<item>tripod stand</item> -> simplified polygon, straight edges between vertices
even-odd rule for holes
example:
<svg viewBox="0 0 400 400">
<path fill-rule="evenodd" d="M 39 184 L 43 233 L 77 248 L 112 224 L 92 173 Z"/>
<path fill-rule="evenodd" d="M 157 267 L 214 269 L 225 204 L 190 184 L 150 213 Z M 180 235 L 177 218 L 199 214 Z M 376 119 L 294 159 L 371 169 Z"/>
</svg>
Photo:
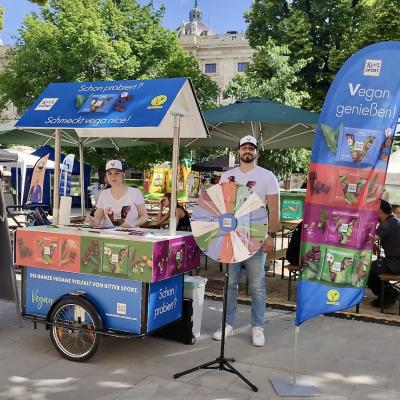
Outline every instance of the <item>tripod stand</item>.
<svg viewBox="0 0 400 400">
<path fill-rule="evenodd" d="M 220 350 L 220 355 L 214 360 L 189 369 L 179 373 L 174 374 L 174 380 L 182 376 L 201 369 L 216 369 L 226 371 L 232 373 L 236 375 L 246 383 L 253 391 L 257 392 L 258 388 L 249 381 L 232 366 L 229 362 L 234 362 L 234 358 L 226 358 L 224 353 L 225 343 L 225 326 L 226 322 L 227 302 L 227 295 L 229 276 L 229 266 L 230 265 L 226 264 L 225 269 L 224 289 L 223 296 L 223 304 L 222 327 L 222 334 Z"/>
</svg>

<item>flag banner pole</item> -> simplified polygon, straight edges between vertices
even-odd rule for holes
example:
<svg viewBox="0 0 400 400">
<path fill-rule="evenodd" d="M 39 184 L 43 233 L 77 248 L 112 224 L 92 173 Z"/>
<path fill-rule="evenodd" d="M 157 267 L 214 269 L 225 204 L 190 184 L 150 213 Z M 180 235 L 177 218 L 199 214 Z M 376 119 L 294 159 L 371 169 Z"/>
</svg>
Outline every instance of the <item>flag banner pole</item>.
<svg viewBox="0 0 400 400">
<path fill-rule="evenodd" d="M 293 373 L 293 377 L 285 379 L 283 378 L 279 378 L 271 379 L 270 381 L 276 393 L 280 397 L 320 397 L 320 393 L 317 387 L 313 385 L 311 381 L 303 378 L 298 379 L 297 374 L 297 357 L 298 343 L 299 327 L 295 325 L 294 332 L 294 354 Z"/>
<path fill-rule="evenodd" d="M 296 385 L 297 377 L 297 355 L 298 343 L 298 339 L 299 327 L 295 326 L 294 331 L 294 367 L 293 380 L 293 384 Z"/>
</svg>

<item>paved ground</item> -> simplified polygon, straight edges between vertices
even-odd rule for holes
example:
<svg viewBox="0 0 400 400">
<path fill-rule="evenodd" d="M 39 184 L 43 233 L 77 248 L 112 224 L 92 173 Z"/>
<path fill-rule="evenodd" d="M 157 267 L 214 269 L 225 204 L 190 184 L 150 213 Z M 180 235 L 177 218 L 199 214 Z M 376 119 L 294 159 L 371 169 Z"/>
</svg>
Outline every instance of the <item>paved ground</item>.
<svg viewBox="0 0 400 400">
<path fill-rule="evenodd" d="M 250 306 L 239 305 L 237 329 L 234 336 L 227 341 L 226 356 L 236 358 L 234 366 L 259 388 L 259 392 L 255 393 L 235 375 L 222 371 L 198 371 L 174 381 L 172 374 L 214 359 L 219 353 L 219 344 L 209 337 L 220 323 L 222 303 L 206 300 L 203 315 L 202 336 L 194 346 L 188 346 L 165 339 L 150 337 L 139 340 L 128 340 L 105 338 L 96 355 L 86 363 L 73 363 L 61 358 L 52 346 L 48 333 L 41 325 L 35 331 L 32 324 L 25 321 L 20 329 L 15 313 L 15 304 L 0 301 L 0 399 L 25 399 L 29 400 L 100 399 L 138 400 L 163 399 L 182 400 L 278 399 L 270 383 L 270 379 L 279 378 L 291 379 L 293 375 L 294 345 L 293 323 L 295 315 L 291 312 L 267 309 L 266 344 L 262 349 L 251 346 L 249 320 Z M 297 359 L 299 376 L 306 377 L 320 389 L 322 399 L 333 400 L 351 399 L 400 400 L 400 331 L 398 327 L 379 324 L 325 317 L 319 317 L 305 323 L 300 330 Z M 280 279 L 278 270 L 278 277 L 267 279 L 267 286 L 273 303 L 285 303 L 287 281 Z M 222 287 L 223 274 L 211 263 L 207 273 L 202 266 L 201 274 L 208 276 L 214 287 Z M 372 311 L 362 302 L 361 311 L 370 315 Z"/>
<path fill-rule="evenodd" d="M 41 326 L 35 331 L 31 323 L 24 321 L 22 329 L 18 326 L 13 303 L 0 302 L 0 398 L 32 400 L 62 399 L 114 399 L 123 400 L 134 399 L 147 400 L 154 399 L 189 400 L 278 399 L 269 381 L 272 378 L 292 378 L 294 356 L 293 313 L 266 309 L 268 323 L 266 328 L 267 342 L 263 348 L 253 347 L 250 342 L 249 329 L 249 306 L 241 305 L 238 310 L 238 327 L 234 336 L 228 339 L 225 355 L 236 358 L 235 367 L 260 388 L 258 393 L 252 392 L 237 376 L 221 371 L 199 371 L 176 380 L 171 376 L 175 373 L 213 359 L 219 354 L 219 344 L 210 338 L 211 333 L 217 328 L 221 317 L 221 302 L 206 301 L 204 306 L 202 336 L 194 346 L 188 346 L 161 338 L 149 337 L 139 340 L 128 340 L 105 338 L 95 356 L 87 363 L 73 363 L 61 358 L 52 346 L 48 333 Z M 338 400 L 351 399 L 400 400 L 400 331 L 397 327 L 325 317 L 319 317 L 305 323 L 300 330 L 298 349 L 298 375 L 307 377 L 319 388 L 323 399 Z"/>
</svg>

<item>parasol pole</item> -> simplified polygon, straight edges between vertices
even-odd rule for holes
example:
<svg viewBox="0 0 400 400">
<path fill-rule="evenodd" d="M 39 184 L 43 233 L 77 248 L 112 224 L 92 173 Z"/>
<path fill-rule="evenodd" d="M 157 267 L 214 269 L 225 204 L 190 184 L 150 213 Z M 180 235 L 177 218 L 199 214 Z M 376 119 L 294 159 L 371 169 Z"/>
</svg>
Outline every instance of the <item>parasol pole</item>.
<svg viewBox="0 0 400 400">
<path fill-rule="evenodd" d="M 84 151 L 83 147 L 83 143 L 80 139 L 79 142 L 79 153 L 80 173 L 80 182 L 81 202 L 81 216 L 84 217 L 85 215 L 85 202 L 86 196 L 85 198 L 84 175 L 84 158 L 83 151 Z"/>
<path fill-rule="evenodd" d="M 59 219 L 59 193 L 60 171 L 60 161 L 61 143 L 60 145 L 61 130 L 56 128 L 55 133 L 55 148 L 54 167 L 53 202 L 53 223 L 58 225 Z"/>
<path fill-rule="evenodd" d="M 18 204 L 20 200 L 19 197 L 19 171 L 19 156 L 17 153 L 18 159 L 17 157 L 16 170 L 16 204 Z M 22 201 L 19 203 L 22 204 Z"/>
<path fill-rule="evenodd" d="M 25 183 L 26 179 L 26 164 L 23 158 L 21 156 L 21 169 L 20 173 L 21 177 L 21 186 L 20 199 L 20 203 L 18 204 L 23 205 L 24 203 Z"/>
<path fill-rule="evenodd" d="M 172 236 L 176 234 L 176 215 L 177 193 L 177 185 L 178 171 L 179 149 L 180 125 L 182 114 L 177 113 L 173 113 L 174 119 L 174 132 L 173 143 L 172 166 L 172 188 L 170 210 L 170 220 L 169 227 L 170 235 Z"/>
</svg>

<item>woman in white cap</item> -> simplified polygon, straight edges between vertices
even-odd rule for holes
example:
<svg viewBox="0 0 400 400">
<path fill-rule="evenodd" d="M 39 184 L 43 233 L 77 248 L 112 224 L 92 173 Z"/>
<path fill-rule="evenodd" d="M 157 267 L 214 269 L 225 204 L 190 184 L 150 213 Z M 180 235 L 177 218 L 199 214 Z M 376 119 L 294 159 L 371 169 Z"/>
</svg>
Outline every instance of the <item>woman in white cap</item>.
<svg viewBox="0 0 400 400">
<path fill-rule="evenodd" d="M 139 189 L 130 187 L 125 183 L 123 167 L 121 161 L 117 160 L 109 160 L 106 165 L 106 181 L 110 187 L 102 191 L 96 205 L 97 206 L 92 222 L 98 225 L 110 225 L 119 226 L 127 228 L 139 226 L 145 223 L 148 219 L 148 217 L 143 196 Z"/>
</svg>

